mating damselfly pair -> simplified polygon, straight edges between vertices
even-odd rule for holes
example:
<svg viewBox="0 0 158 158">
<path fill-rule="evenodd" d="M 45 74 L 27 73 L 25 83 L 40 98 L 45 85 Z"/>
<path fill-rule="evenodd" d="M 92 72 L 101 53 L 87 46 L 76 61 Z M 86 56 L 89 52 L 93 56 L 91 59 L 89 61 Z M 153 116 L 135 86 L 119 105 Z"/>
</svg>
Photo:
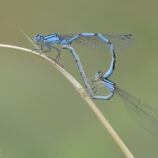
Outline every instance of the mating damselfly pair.
<svg viewBox="0 0 158 158">
<path fill-rule="evenodd" d="M 44 36 L 42 34 L 38 34 L 38 35 L 34 37 L 34 41 L 39 44 L 40 44 L 41 48 L 40 50 L 44 52 L 50 51 L 54 48 L 58 53 L 56 60 L 58 60 L 61 53 L 60 49 L 55 47 L 54 45 L 56 44 L 63 45 L 71 45 L 71 43 L 83 43 L 90 44 L 88 43 L 99 45 L 101 44 L 110 48 L 110 52 L 112 56 L 112 59 L 110 67 L 106 73 L 105 74 L 101 71 L 98 71 L 95 76 L 93 81 L 91 82 L 95 83 L 93 87 L 91 87 L 89 83 L 88 78 L 85 73 L 84 69 L 79 57 L 72 47 L 68 47 L 71 52 L 77 64 L 79 70 L 81 74 L 84 84 L 88 91 L 90 95 L 93 99 L 106 100 L 110 99 L 110 98 L 116 94 L 123 99 L 123 100 L 127 106 L 127 108 L 137 121 L 138 122 L 146 129 L 154 134 L 158 135 L 158 110 L 148 105 L 141 103 L 141 101 L 118 87 L 114 82 L 107 79 L 113 74 L 116 59 L 115 52 L 115 48 L 124 46 L 132 44 L 134 40 L 132 34 L 102 34 L 104 35 L 97 33 L 82 33 L 77 35 L 70 34 L 66 35 L 52 34 Z M 105 87 L 109 92 L 109 94 L 107 95 L 98 96 L 97 93 L 100 89 L 100 87 Z M 46 50 L 43 49 L 46 48 Z"/>
</svg>

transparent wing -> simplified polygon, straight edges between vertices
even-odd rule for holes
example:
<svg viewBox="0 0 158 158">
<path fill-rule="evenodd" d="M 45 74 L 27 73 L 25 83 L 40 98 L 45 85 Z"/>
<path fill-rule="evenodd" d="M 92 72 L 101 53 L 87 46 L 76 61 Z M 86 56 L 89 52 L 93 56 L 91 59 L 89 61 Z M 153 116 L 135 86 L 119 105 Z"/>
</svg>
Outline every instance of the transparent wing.
<svg viewBox="0 0 158 158">
<path fill-rule="evenodd" d="M 144 104 L 138 99 L 134 97 L 118 87 L 116 87 L 116 94 L 120 97 L 121 97 L 127 108 L 130 113 L 141 126 L 149 132 L 154 135 L 158 136 L 158 110 L 146 104 Z"/>
<path fill-rule="evenodd" d="M 134 43 L 134 39 L 135 39 L 133 35 L 131 34 L 126 34 L 120 33 L 122 34 L 101 34 L 105 37 L 111 42 L 114 44 L 115 49 L 123 49 L 128 47 Z M 98 37 L 96 36 L 83 36 L 85 37 L 80 37 L 72 42 L 75 43 L 73 42 L 77 43 L 84 44 L 93 46 L 98 47 L 98 46 L 101 47 L 107 46 L 107 44 L 102 40 Z M 62 35 L 60 36 L 64 39 L 69 39 L 75 36 L 75 34 L 69 34 L 67 35 Z"/>
</svg>

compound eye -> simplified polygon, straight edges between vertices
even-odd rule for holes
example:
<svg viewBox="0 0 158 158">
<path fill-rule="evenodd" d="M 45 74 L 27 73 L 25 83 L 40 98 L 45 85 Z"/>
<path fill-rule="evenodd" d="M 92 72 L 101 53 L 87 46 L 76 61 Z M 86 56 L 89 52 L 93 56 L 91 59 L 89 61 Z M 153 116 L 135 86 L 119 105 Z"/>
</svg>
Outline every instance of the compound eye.
<svg viewBox="0 0 158 158">
<path fill-rule="evenodd" d="M 103 72 L 102 71 L 98 71 L 96 74 L 96 77 L 99 78 L 103 76 Z"/>
<path fill-rule="evenodd" d="M 97 72 L 98 75 L 101 75 L 102 73 L 101 69 L 100 71 Z"/>
<path fill-rule="evenodd" d="M 34 37 L 39 38 L 43 35 L 39 34 L 38 34 Z"/>
<path fill-rule="evenodd" d="M 39 34 L 34 37 L 34 41 L 37 42 L 41 41 L 42 35 L 43 34 Z"/>
<path fill-rule="evenodd" d="M 102 71 L 98 71 L 95 75 L 95 80 L 97 80 L 103 75 Z"/>
</svg>

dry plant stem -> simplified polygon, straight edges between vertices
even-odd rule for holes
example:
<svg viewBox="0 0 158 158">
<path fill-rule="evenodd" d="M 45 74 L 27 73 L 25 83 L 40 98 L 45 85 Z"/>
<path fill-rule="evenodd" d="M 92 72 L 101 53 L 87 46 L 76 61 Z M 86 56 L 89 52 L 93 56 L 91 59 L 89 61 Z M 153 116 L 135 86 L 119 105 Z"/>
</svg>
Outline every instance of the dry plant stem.
<svg viewBox="0 0 158 158">
<path fill-rule="evenodd" d="M 76 79 L 62 67 L 57 63 L 53 60 L 43 54 L 41 54 L 35 51 L 21 47 L 10 45 L 4 44 L 0 44 L 0 47 L 15 49 L 20 50 L 34 54 L 42 57 L 54 65 L 69 81 L 75 88 L 77 91 L 87 103 L 97 117 L 101 122 L 118 145 L 124 154 L 127 158 L 134 158 L 134 156 L 132 154 L 120 138 L 111 126 L 104 116 L 89 96 L 86 91 Z M 71 47 L 67 45 L 66 45 L 62 47 L 65 48 L 69 50 L 73 51 L 75 50 Z"/>
</svg>

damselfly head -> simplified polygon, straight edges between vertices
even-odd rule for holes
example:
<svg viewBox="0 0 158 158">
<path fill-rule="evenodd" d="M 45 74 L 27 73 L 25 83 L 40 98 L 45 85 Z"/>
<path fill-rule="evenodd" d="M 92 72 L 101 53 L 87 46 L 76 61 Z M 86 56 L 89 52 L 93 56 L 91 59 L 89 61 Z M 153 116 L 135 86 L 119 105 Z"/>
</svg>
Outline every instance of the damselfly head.
<svg viewBox="0 0 158 158">
<path fill-rule="evenodd" d="M 99 72 L 96 72 L 94 79 L 94 80 L 91 81 L 94 82 L 102 78 L 103 74 L 103 72 L 101 71 L 97 71 Z"/>
<path fill-rule="evenodd" d="M 34 37 L 34 41 L 37 42 L 41 41 L 43 36 L 42 34 L 39 34 Z"/>
</svg>

